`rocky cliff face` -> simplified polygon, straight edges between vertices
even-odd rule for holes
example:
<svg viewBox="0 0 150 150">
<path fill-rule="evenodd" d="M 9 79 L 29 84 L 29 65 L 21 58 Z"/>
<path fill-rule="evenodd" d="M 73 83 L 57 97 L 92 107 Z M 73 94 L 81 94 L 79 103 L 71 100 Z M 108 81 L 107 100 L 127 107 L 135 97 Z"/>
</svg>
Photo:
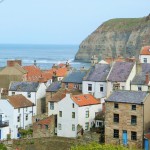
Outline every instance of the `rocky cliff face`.
<svg viewBox="0 0 150 150">
<path fill-rule="evenodd" d="M 121 56 L 126 57 L 133 56 L 138 57 L 140 51 L 142 46 L 149 45 L 150 45 L 150 14 L 149 16 L 142 18 L 138 18 L 118 19 L 113 19 L 106 22 L 99 27 L 89 36 L 81 43 L 78 51 L 75 57 L 75 60 L 80 61 L 86 62 L 90 62 L 91 56 L 96 55 L 100 58 L 98 59 L 103 59 L 106 57 L 112 57 Z"/>
</svg>

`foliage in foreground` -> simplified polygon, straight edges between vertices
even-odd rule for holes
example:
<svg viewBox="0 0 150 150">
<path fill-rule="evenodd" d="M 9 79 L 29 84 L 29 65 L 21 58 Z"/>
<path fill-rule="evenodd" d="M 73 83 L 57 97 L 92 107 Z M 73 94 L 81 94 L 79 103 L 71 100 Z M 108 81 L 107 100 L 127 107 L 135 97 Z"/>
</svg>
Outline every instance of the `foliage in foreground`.
<svg viewBox="0 0 150 150">
<path fill-rule="evenodd" d="M 4 144 L 0 144 L 0 150 L 7 150 L 6 146 Z"/>
<path fill-rule="evenodd" d="M 83 145 L 79 145 L 71 148 L 71 150 L 130 150 L 127 148 L 122 146 L 114 145 L 101 145 L 97 143 L 89 143 L 91 144 Z"/>
</svg>

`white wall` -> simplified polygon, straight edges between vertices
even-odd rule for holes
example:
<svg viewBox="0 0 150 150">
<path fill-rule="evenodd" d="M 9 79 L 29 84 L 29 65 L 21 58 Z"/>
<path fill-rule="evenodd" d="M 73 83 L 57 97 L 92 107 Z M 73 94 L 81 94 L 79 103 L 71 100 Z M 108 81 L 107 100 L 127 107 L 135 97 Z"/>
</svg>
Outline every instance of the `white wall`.
<svg viewBox="0 0 150 150">
<path fill-rule="evenodd" d="M 150 63 L 150 55 L 140 55 L 139 58 L 141 63 L 144 63 L 144 58 L 147 58 L 147 63 Z"/>
<path fill-rule="evenodd" d="M 58 103 L 56 102 L 54 102 L 54 110 L 51 110 L 50 107 L 50 102 L 48 102 L 48 116 L 53 115 L 57 115 L 58 113 Z"/>
<path fill-rule="evenodd" d="M 9 134 L 9 126 L 5 127 L 0 128 L 1 132 L 1 136 L 0 140 L 6 140 L 7 138 L 7 134 Z"/>
<path fill-rule="evenodd" d="M 131 85 L 131 90 L 136 91 L 138 91 L 138 87 L 141 87 L 142 91 L 148 91 L 148 86 L 146 85 Z"/>
<path fill-rule="evenodd" d="M 82 93 L 85 94 L 93 93 L 92 96 L 94 94 L 95 90 L 95 82 L 89 81 L 82 81 Z M 92 91 L 88 91 L 88 84 L 92 84 Z"/>
</svg>

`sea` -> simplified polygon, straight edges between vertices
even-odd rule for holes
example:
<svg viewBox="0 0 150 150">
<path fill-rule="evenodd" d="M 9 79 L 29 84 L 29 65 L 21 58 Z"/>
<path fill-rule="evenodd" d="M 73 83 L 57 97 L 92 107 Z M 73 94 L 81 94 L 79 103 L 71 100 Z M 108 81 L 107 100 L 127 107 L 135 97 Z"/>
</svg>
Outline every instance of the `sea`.
<svg viewBox="0 0 150 150">
<path fill-rule="evenodd" d="M 37 66 L 44 70 L 46 70 L 50 69 L 53 65 L 54 64 L 65 63 L 68 61 L 71 65 L 73 67 L 77 69 L 79 69 L 82 67 L 84 67 L 88 69 L 90 67 L 90 63 L 76 62 L 74 59 L 79 47 L 78 45 L 32 45 L 12 44 L 1 44 L 0 47 L 0 67 L 2 67 L 6 66 L 7 62 L 7 60 L 11 60 L 20 59 L 22 60 L 22 65 L 24 66 L 28 65 L 32 65 L 34 64 L 34 60 L 36 60 Z"/>
</svg>

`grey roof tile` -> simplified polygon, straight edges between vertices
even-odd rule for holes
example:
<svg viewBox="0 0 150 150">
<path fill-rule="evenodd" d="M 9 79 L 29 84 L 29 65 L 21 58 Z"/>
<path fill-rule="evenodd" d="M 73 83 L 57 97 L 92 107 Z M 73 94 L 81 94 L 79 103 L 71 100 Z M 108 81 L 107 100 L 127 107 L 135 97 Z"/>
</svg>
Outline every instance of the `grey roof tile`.
<svg viewBox="0 0 150 150">
<path fill-rule="evenodd" d="M 124 82 L 128 79 L 128 75 L 129 76 L 134 65 L 134 63 L 130 62 L 115 62 L 115 64 L 114 64 L 112 69 L 109 75 L 108 80 L 108 81 L 112 82 L 110 81 L 115 82 Z"/>
<path fill-rule="evenodd" d="M 15 82 L 11 82 L 10 85 L 9 91 L 14 91 L 29 92 L 36 92 L 38 88 L 39 84 L 39 82 L 21 82 L 13 81 Z"/>
<path fill-rule="evenodd" d="M 147 95 L 147 92 L 139 91 L 127 91 L 122 90 L 118 91 L 115 91 L 110 95 L 106 101 L 107 102 L 116 102 L 120 103 L 118 102 L 124 103 L 128 103 L 141 104 L 143 102 Z"/>
<path fill-rule="evenodd" d="M 95 64 L 97 65 L 93 66 L 84 78 L 84 81 L 88 81 L 101 82 L 105 82 L 107 77 L 110 70 L 110 65 L 106 64 Z"/>
<path fill-rule="evenodd" d="M 61 87 L 61 82 L 60 82 L 56 81 L 58 82 L 54 82 L 45 90 L 48 92 L 57 92 Z"/>
<path fill-rule="evenodd" d="M 74 71 L 69 73 L 62 81 L 62 82 L 67 83 L 82 83 L 83 77 L 86 75 L 87 71 L 81 71 L 77 70 L 79 71 Z"/>
</svg>

